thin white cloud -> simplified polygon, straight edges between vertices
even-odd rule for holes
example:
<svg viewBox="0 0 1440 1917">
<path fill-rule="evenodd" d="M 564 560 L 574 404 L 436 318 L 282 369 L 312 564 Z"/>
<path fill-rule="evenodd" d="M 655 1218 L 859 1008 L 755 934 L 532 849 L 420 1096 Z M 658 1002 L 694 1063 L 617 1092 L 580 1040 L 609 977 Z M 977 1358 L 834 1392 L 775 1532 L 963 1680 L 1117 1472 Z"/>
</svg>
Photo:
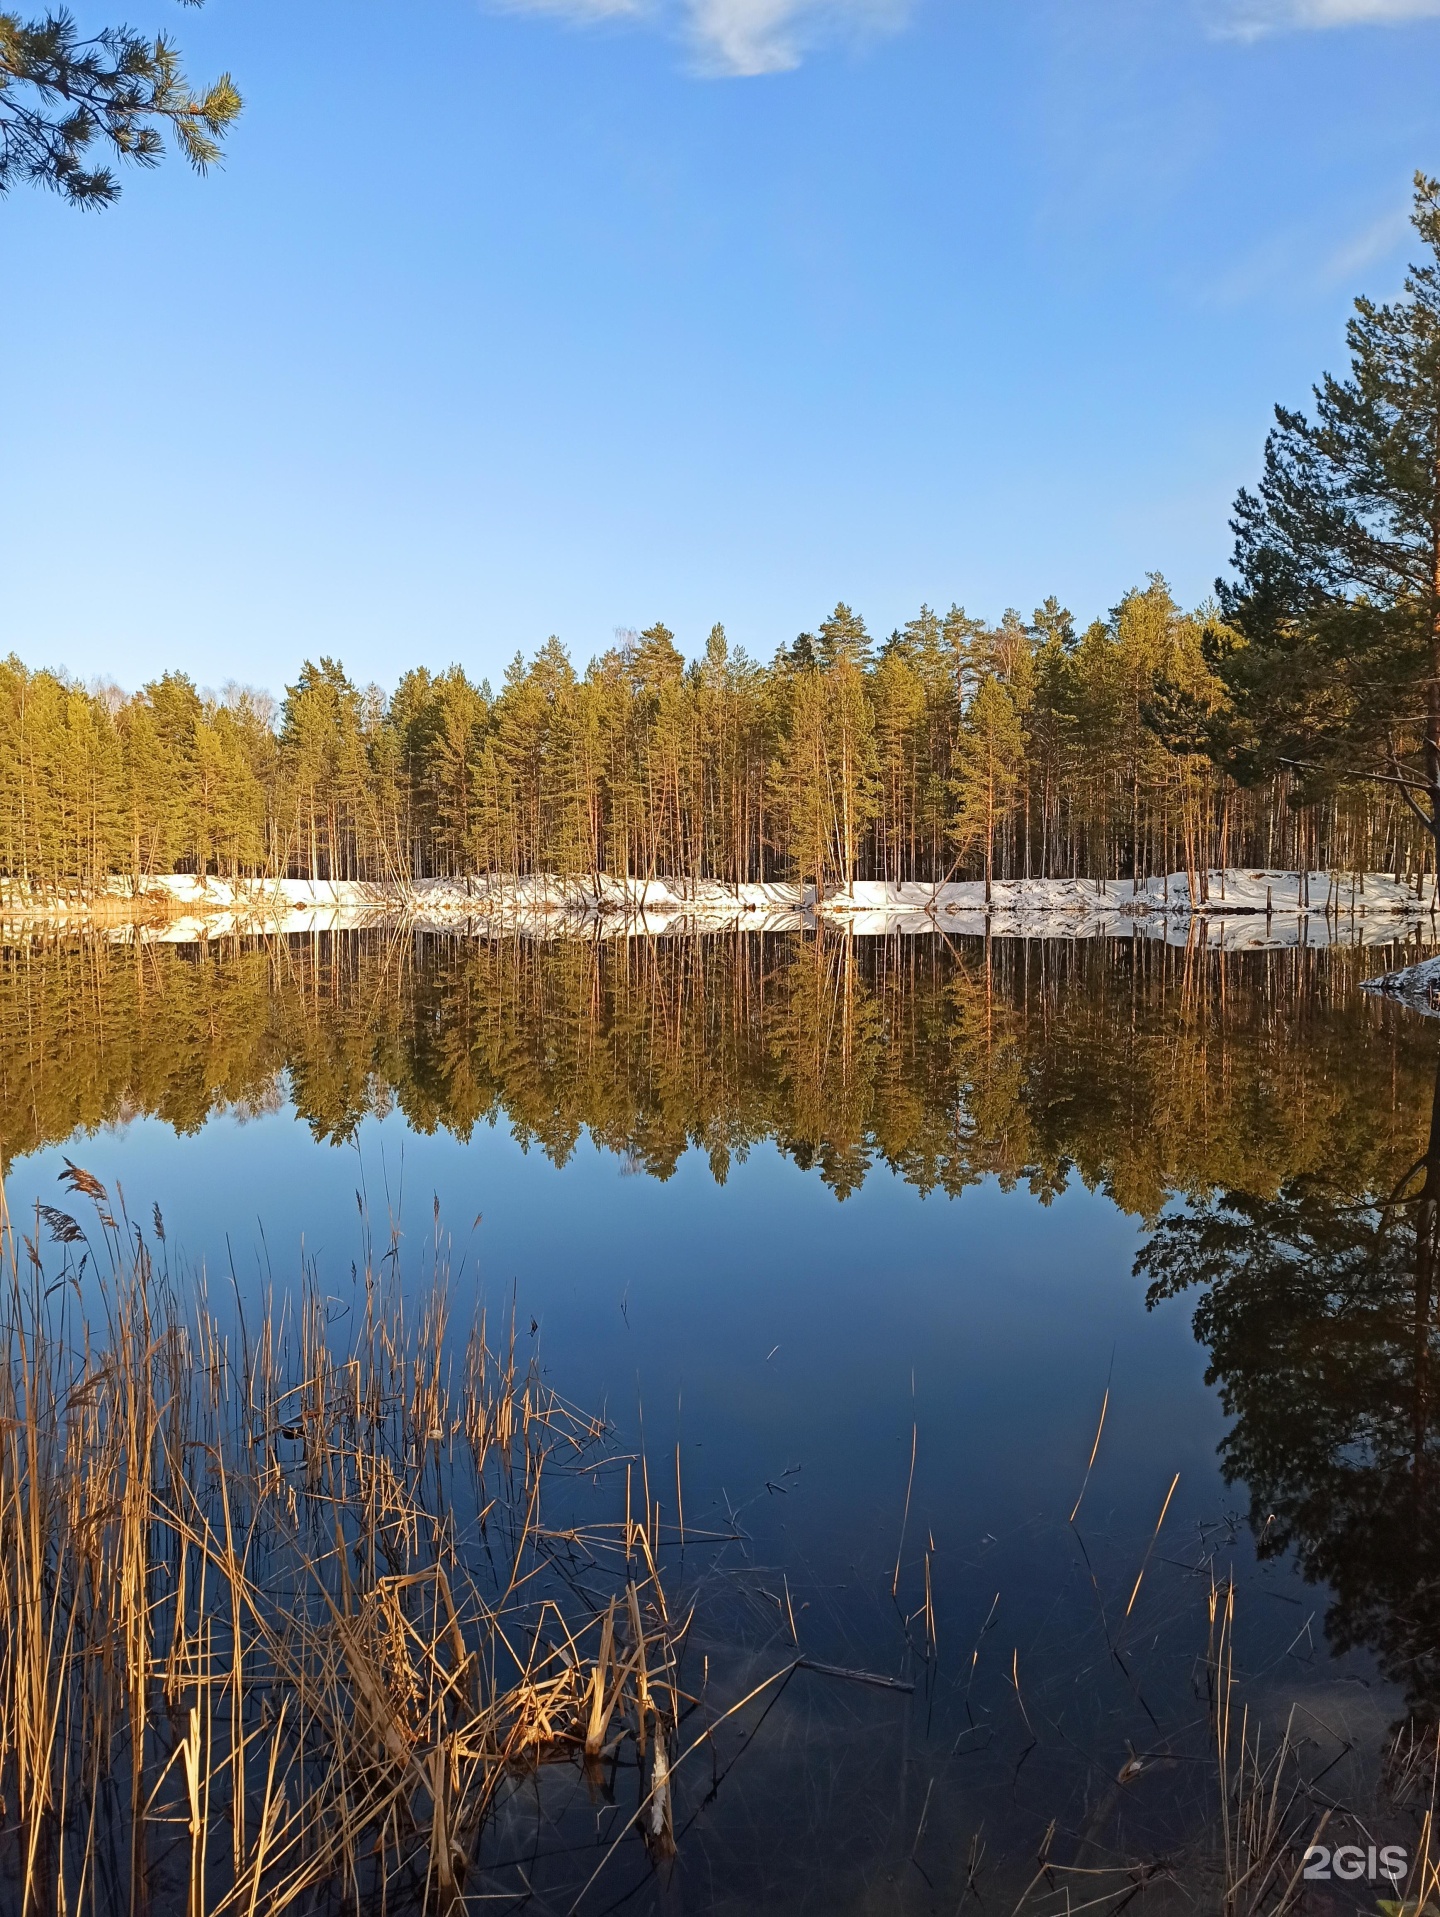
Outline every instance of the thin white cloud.
<svg viewBox="0 0 1440 1917">
<path fill-rule="evenodd" d="M 1397 207 L 1379 217 L 1334 250 L 1324 264 L 1321 276 L 1326 283 L 1347 285 L 1366 269 L 1391 257 L 1411 233 L 1411 219 L 1408 207 Z"/>
<path fill-rule="evenodd" d="M 588 25 L 620 20 L 650 20 L 688 45 L 693 66 L 701 73 L 727 77 L 753 77 L 789 71 L 801 64 L 804 57 L 823 42 L 865 40 L 900 29 L 908 13 L 908 0 L 496 0 L 509 11 L 543 13 Z"/>
<path fill-rule="evenodd" d="M 1317 219 L 1290 222 L 1271 231 L 1257 244 L 1205 276 L 1199 283 L 1204 303 L 1227 311 L 1258 301 L 1269 304 L 1284 298 L 1309 298 L 1315 293 L 1338 288 L 1351 293 L 1364 289 L 1372 269 L 1384 266 L 1393 285 L 1406 255 L 1407 241 L 1413 237 L 1407 204 L 1397 205 L 1341 235 Z M 1386 296 L 1386 280 L 1367 289 L 1379 297 Z"/>
<path fill-rule="evenodd" d="M 700 70 L 730 76 L 752 76 L 782 72 L 797 67 L 806 53 L 826 39 L 865 39 L 900 28 L 907 12 L 900 0 L 685 0 L 688 35 Z"/>
<path fill-rule="evenodd" d="M 507 12 L 544 14 L 584 25 L 624 19 L 642 19 L 657 11 L 649 0 L 493 0 L 500 9 Z"/>
<path fill-rule="evenodd" d="M 790 70 L 799 65 L 801 56 L 800 33 L 804 23 L 804 7 L 795 0 L 688 0 L 688 29 L 698 64 L 705 70 L 733 76 L 755 76 Z"/>
<path fill-rule="evenodd" d="M 1440 16 L 1440 0 L 1222 0 L 1217 25 L 1220 32 L 1236 37 L 1250 39 L 1277 32 L 1300 30 L 1319 30 L 1371 25 L 1396 25 Z"/>
</svg>

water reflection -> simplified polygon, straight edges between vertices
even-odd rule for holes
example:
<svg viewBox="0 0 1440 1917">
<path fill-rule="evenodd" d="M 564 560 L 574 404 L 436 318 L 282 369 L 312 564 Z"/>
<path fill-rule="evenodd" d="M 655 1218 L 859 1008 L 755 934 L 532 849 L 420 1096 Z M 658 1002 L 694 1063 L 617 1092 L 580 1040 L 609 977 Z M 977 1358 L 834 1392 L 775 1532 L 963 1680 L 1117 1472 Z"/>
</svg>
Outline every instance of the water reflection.
<svg viewBox="0 0 1440 1917">
<path fill-rule="evenodd" d="M 70 941 L 0 952 L 0 1151 L 16 1182 L 50 1198 L 60 1147 L 147 1200 L 183 1186 L 186 1244 L 226 1270 L 230 1224 L 262 1204 L 283 1285 L 283 1244 L 306 1235 L 341 1278 L 355 1219 L 353 1139 L 376 1158 L 399 1133 L 422 1204 L 465 1226 L 483 1207 L 482 1269 L 520 1297 L 561 1388 L 626 1420 L 643 1386 L 647 1444 L 669 1466 L 683 1439 L 687 1518 L 710 1524 L 744 1501 L 756 1579 L 706 1621 L 736 1696 L 792 1651 L 791 1602 L 806 1653 L 834 1664 L 908 1673 L 919 1685 L 913 1708 L 882 1692 L 793 1687 L 700 1825 L 712 1878 L 744 1909 L 846 1908 L 836 1874 L 882 1870 L 884 1908 L 956 1908 L 978 1845 L 1030 1878 L 1045 1829 L 1070 1863 L 1171 1854 L 1203 1819 L 1210 1735 L 1196 1687 L 1210 1577 L 1237 1568 L 1246 1670 L 1290 1698 L 1379 1663 L 1421 1710 L 1440 1702 L 1431 1456 L 1437 1161 L 1433 1034 L 1397 1005 L 1365 999 L 1357 982 L 1399 958 L 1382 950 L 1211 954 L 1125 940 L 1072 944 L 792 936 L 537 945 L 367 933 L 142 949 Z M 1331 1642 L 1348 1660 L 1305 1663 L 1286 1551 L 1329 1588 Z M 1247 1485 L 1262 1567 L 1228 1525 L 1216 1440 L 1227 1479 Z M 1068 1525 L 1110 1370 L 1116 1389 L 1077 1535 Z M 165 1143 L 152 1123 L 81 1147 L 73 1135 L 144 1115 L 197 1138 Z M 1230 1426 L 1222 1433 L 1185 1317 L 1189 1297 Z M 1396 1697 L 1351 1687 L 1370 1713 L 1370 1756 Z M 1159 1755 L 1137 1788 L 1116 1786 L 1129 1749 Z M 1154 1554 L 1150 1533 L 1173 1472 L 1184 1473 Z M 1128 1274 L 1140 1231 L 1151 1318 Z M 915 1498 L 901 1526 L 917 1426 Z M 933 1590 L 939 1649 L 923 1622 Z"/>
<path fill-rule="evenodd" d="M 1386 964 L 1386 953 L 1293 951 L 1210 956 L 1143 942 L 963 942 L 781 936 L 549 946 L 358 933 L 174 947 L 67 942 L 0 952 L 0 1150 L 3 1162 L 115 1120 L 148 1113 L 187 1133 L 220 1111 L 257 1115 L 290 1098 L 317 1139 L 346 1140 L 366 1116 L 398 1105 L 412 1129 L 469 1138 L 478 1124 L 499 1122 L 562 1165 L 584 1133 L 653 1177 L 668 1178 L 687 1149 L 700 1147 L 718 1181 L 757 1141 L 770 1140 L 844 1199 L 882 1164 L 919 1189 L 957 1194 L 988 1174 L 1047 1199 L 1076 1171 L 1132 1215 L 1156 1217 L 1170 1196 L 1222 1189 L 1269 1193 L 1304 1175 L 1353 1197 L 1391 1184 L 1422 1147 L 1428 1065 L 1402 1010 L 1361 999 L 1355 981 Z"/>
<path fill-rule="evenodd" d="M 1369 1647 L 1416 1711 L 1432 1719 L 1440 1708 L 1440 1408 L 1437 1402 L 1437 1223 L 1440 1219 L 1440 1070 L 1437 1065 L 1423 1150 L 1387 1186 L 1357 1191 L 1311 1173 L 1288 1177 L 1273 1196 L 1228 1189 L 1163 1222 L 1139 1256 L 1136 1268 L 1150 1279 L 1150 1303 L 1202 1286 L 1193 1328 L 1211 1355 L 1207 1382 L 1217 1385 L 1231 1424 L 1221 1446 L 1226 1481 L 1248 1485 L 1251 1525 L 1262 1557 L 1294 1553 L 1307 1578 L 1331 1589 L 1325 1632 L 1336 1650 Z M 1414 1033 L 1416 1052 L 1432 1049 Z"/>
</svg>

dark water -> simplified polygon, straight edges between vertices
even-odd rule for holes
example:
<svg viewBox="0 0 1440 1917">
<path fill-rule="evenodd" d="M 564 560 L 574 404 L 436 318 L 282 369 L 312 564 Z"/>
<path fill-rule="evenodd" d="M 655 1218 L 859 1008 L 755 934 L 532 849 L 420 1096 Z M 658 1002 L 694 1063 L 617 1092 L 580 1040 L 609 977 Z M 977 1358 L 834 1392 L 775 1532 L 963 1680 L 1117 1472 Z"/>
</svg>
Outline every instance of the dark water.
<svg viewBox="0 0 1440 1917">
<path fill-rule="evenodd" d="M 1050 1854 L 1081 1870 L 1165 1859 L 1194 1874 L 1210 1810 L 1207 1645 L 1211 1585 L 1235 1577 L 1237 1665 L 1254 1711 L 1277 1726 L 1298 1701 L 1319 1763 L 1355 1746 L 1331 1781 L 1364 1792 L 1390 1726 L 1440 1705 L 1440 1494 L 1435 1487 L 1436 1028 L 1357 989 L 1394 956 L 1381 949 L 1212 955 L 1142 944 L 804 938 L 490 945 L 366 933 L 182 947 L 61 943 L 0 953 L 0 1126 L 11 1214 L 22 1229 L 70 1156 L 164 1221 L 212 1293 L 298 1290 L 304 1265 L 341 1297 L 368 1221 L 419 1245 L 443 1220 L 460 1302 L 516 1303 L 554 1383 L 644 1449 L 667 1505 L 679 1455 L 686 1521 L 744 1536 L 706 1570 L 698 1627 L 722 1694 L 741 1695 L 800 1647 L 810 1658 L 913 1682 L 910 1694 L 798 1672 L 769 1711 L 744 1714 L 717 1795 L 708 1754 L 698 1761 L 676 1873 L 663 1884 L 622 1863 L 585 1908 L 797 1909 L 954 1910 L 969 1886 L 1010 1910 L 1053 1820 Z M 529 1857 L 536 1907 L 564 1909 L 591 1860 Z M 498 1854 L 491 1888 L 524 1895 Z"/>
</svg>

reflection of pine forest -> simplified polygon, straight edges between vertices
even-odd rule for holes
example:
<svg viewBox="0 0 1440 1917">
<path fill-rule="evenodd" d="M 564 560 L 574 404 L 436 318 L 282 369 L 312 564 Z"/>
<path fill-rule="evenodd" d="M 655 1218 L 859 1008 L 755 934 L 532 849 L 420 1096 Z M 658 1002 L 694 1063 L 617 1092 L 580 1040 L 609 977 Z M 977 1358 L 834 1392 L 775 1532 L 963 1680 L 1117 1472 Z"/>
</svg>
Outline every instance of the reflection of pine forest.
<svg viewBox="0 0 1440 1917">
<path fill-rule="evenodd" d="M 1052 1193 L 1073 1168 L 1130 1212 L 1153 1217 L 1169 1195 L 1232 1187 L 1269 1194 L 1301 1172 L 1350 1195 L 1387 1188 L 1419 1150 L 1428 1116 L 1428 1052 L 1390 1008 L 1361 1001 L 1353 985 L 1375 955 L 1294 951 L 1209 956 L 1149 942 L 965 941 L 782 936 L 590 943 L 474 942 L 376 931 L 283 940 L 248 938 L 185 946 L 68 941 L 12 947 L 0 954 L 0 1122 L 5 1160 L 118 1117 L 146 1112 L 188 1131 L 221 1109 L 266 1110 L 287 1094 L 318 1138 L 345 1139 L 366 1114 L 398 1106 L 413 1127 L 466 1135 L 497 1119 L 560 1162 L 584 1132 L 653 1175 L 667 1177 L 686 1148 L 702 1148 L 717 1178 L 756 1141 L 770 1139 L 844 1198 L 882 1163 L 919 1188 L 957 1193 L 987 1173 Z M 1356 1017 L 1369 1021 L 1368 1042 L 1356 1045 Z"/>
<path fill-rule="evenodd" d="M 1197 1286 L 1195 1335 L 1211 1352 L 1208 1376 L 1232 1421 L 1221 1447 L 1226 1480 L 1248 1485 L 1252 1528 L 1265 1557 L 1293 1550 L 1308 1577 L 1331 1588 L 1325 1631 L 1337 1650 L 1369 1646 L 1421 1715 L 1440 1715 L 1440 1418 L 1436 1318 L 1440 1209 L 1440 1071 L 1436 1066 L 1429 1091 L 1415 1085 L 1405 1110 L 1422 1121 L 1418 1147 L 1393 1161 L 1390 1177 L 1351 1192 L 1310 1171 L 1297 1171 L 1274 1193 L 1222 1190 L 1161 1223 L 1136 1263 L 1151 1280 L 1151 1303 Z"/>
<path fill-rule="evenodd" d="M 5 1162 L 79 1130 L 144 1112 L 191 1131 L 219 1110 L 258 1115 L 290 1099 L 319 1139 L 344 1140 L 367 1114 L 399 1107 L 412 1127 L 466 1135 L 492 1121 L 562 1162 L 584 1134 L 658 1178 L 697 1146 L 721 1179 L 750 1146 L 768 1139 L 844 1198 L 882 1165 L 922 1189 L 957 1193 L 989 1173 L 1050 1198 L 1075 1174 L 1153 1227 L 1138 1264 L 1156 1299 L 1196 1287 L 1196 1327 L 1232 1421 L 1223 1445 L 1227 1474 L 1247 1485 L 1262 1550 L 1295 1549 L 1308 1572 L 1334 1589 L 1327 1627 L 1337 1644 L 1371 1644 L 1421 1708 L 1440 1708 L 1440 1357 L 1434 1335 L 1440 1169 L 1435 1043 L 1413 1016 L 1357 993 L 1374 953 L 1299 950 L 1216 955 L 1148 942 L 968 941 L 740 936 L 730 940 L 483 943 L 372 932 L 287 940 L 239 939 L 187 947 L 72 941 L 12 948 L 0 955 L 0 1094 Z"/>
</svg>

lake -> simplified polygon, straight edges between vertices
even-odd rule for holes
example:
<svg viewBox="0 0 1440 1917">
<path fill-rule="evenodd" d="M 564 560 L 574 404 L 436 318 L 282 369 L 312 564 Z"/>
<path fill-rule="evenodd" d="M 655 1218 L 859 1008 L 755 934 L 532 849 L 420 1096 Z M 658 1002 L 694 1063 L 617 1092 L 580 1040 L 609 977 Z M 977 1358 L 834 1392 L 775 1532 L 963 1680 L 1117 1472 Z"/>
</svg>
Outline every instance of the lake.
<svg viewBox="0 0 1440 1917">
<path fill-rule="evenodd" d="M 711 938 L 481 941 L 372 929 L 304 938 L 134 944 L 77 938 L 10 946 L 0 956 L 0 1143 L 13 1222 L 34 1236 L 68 1158 L 122 1191 L 133 1218 L 159 1210 L 179 1278 L 236 1312 L 313 1282 L 342 1312 L 370 1239 L 412 1270 L 443 1233 L 457 1319 L 515 1308 L 522 1342 L 565 1398 L 608 1416 L 617 1444 L 645 1458 L 666 1518 L 732 1540 L 672 1554 L 718 1694 L 734 1698 L 795 1656 L 915 1687 L 905 1691 L 804 1668 L 733 1720 L 734 1739 L 680 1802 L 678 1863 L 656 1876 L 623 1846 L 584 1908 L 952 1911 L 964 1896 L 1121 1897 L 1143 1859 L 1184 1895 L 1210 1830 L 1215 1590 L 1234 1580 L 1236 1682 L 1268 1733 L 1298 1704 L 1315 1776 L 1370 1804 L 1391 1725 L 1440 1706 L 1440 1498 L 1434 1477 L 1438 1029 L 1359 987 L 1416 947 L 1219 953 L 1158 942 L 732 935 Z M 563 1910 L 591 1873 L 599 1821 L 576 1799 L 547 1809 L 543 1843 L 512 1806 L 487 1853 L 486 1895 Z M 1035 1879 L 1038 1859 L 1101 1876 Z"/>
</svg>

